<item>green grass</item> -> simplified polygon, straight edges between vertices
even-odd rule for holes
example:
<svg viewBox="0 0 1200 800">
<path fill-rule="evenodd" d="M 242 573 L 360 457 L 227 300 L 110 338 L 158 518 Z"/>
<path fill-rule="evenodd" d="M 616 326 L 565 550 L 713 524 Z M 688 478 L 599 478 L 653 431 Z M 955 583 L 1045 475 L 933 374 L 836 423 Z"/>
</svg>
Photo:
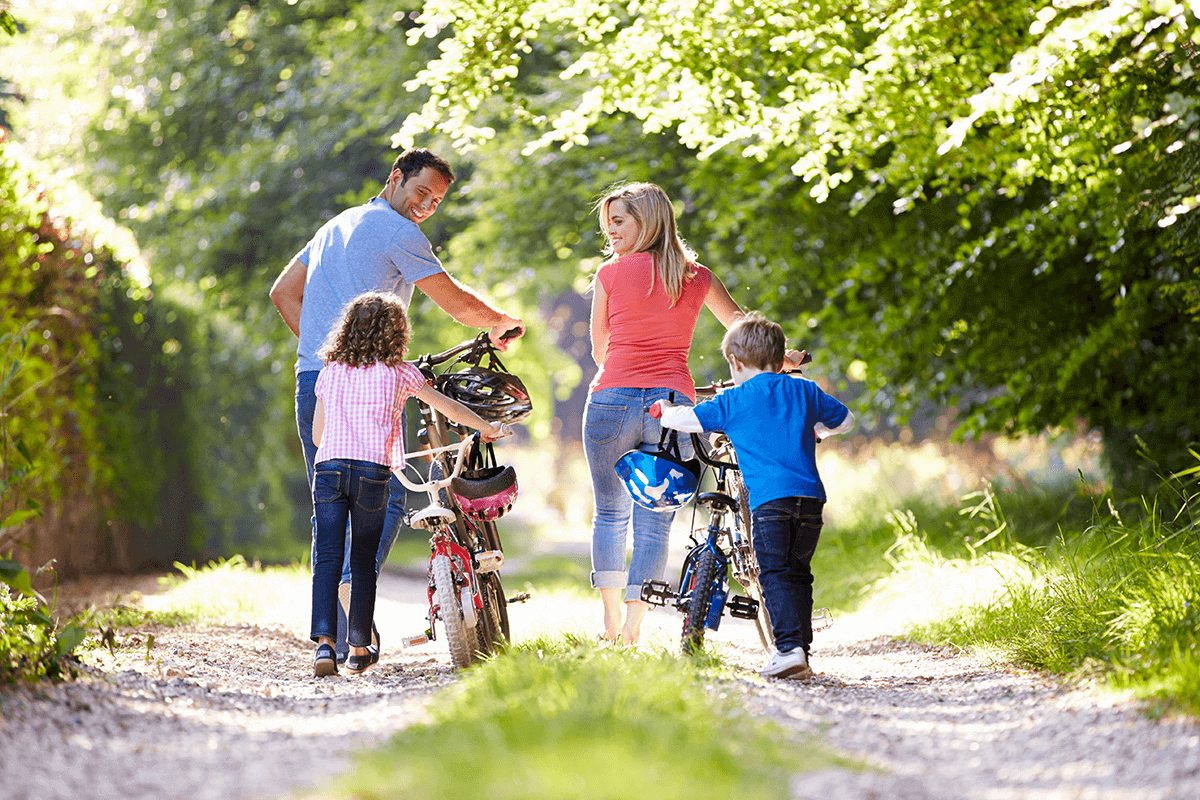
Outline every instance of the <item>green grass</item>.
<svg viewBox="0 0 1200 800">
<path fill-rule="evenodd" d="M 798 741 L 773 725 L 750 717 L 722 688 L 719 665 L 595 645 L 570 638 L 528 642 L 467 672 L 459 684 L 438 697 L 429 722 L 406 729 L 377 751 L 358 759 L 357 766 L 336 788 L 359 798 L 424 797 L 486 797 L 490 800 L 619 800 L 640 796 L 759 800 L 790 797 L 789 780 L 794 773 L 844 763 L 815 741 Z"/>
<path fill-rule="evenodd" d="M 1200 494 L 1184 475 L 1164 482 L 1155 498 L 1117 506 L 1111 498 L 1074 491 L 987 490 L 966 496 L 959 508 L 923 506 L 890 513 L 879 523 L 866 522 L 824 534 L 814 562 L 816 604 L 843 610 L 860 610 L 896 621 L 918 640 L 986 651 L 1018 665 L 1096 681 L 1152 701 L 1151 711 L 1200 713 Z"/>
<path fill-rule="evenodd" d="M 513 567 L 504 569 L 506 585 L 517 591 L 562 592 L 579 595 L 593 595 L 595 591 L 590 589 L 590 558 L 553 554 L 531 554 L 514 558 Z"/>
</svg>

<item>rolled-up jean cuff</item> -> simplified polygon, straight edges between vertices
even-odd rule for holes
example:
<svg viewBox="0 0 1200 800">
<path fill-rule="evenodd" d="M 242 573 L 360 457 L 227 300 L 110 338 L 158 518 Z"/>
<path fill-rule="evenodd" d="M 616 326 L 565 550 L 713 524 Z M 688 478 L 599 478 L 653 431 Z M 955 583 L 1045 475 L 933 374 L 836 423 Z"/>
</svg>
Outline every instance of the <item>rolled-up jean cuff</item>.
<svg viewBox="0 0 1200 800">
<path fill-rule="evenodd" d="M 627 572 L 623 571 L 597 571 L 593 570 L 591 573 L 591 582 L 592 588 L 599 589 L 618 589 L 625 588 L 628 578 Z"/>
</svg>

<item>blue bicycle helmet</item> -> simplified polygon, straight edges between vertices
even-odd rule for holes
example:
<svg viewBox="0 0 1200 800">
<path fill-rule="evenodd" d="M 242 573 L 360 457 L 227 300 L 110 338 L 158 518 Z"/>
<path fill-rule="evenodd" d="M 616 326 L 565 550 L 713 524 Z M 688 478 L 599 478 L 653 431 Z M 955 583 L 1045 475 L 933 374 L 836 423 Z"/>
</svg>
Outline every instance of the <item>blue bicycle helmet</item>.
<svg viewBox="0 0 1200 800">
<path fill-rule="evenodd" d="M 634 501 L 647 509 L 664 512 L 677 510 L 691 501 L 697 492 L 701 470 L 699 462 L 695 459 L 685 460 L 681 457 L 677 432 L 663 428 L 657 450 L 647 451 L 635 449 L 627 452 L 616 462 L 615 471 Z"/>
</svg>

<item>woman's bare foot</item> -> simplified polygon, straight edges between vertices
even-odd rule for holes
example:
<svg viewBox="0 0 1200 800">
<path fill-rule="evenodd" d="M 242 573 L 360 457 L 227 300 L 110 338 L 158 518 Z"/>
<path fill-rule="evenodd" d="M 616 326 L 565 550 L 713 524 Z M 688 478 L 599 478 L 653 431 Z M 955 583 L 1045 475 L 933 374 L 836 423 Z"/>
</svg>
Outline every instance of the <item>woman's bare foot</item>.
<svg viewBox="0 0 1200 800">
<path fill-rule="evenodd" d="M 604 632 L 599 638 L 608 641 L 616 641 L 621 638 L 622 633 L 621 626 L 622 614 L 621 601 L 622 589 L 599 589 L 604 608 Z"/>
<path fill-rule="evenodd" d="M 639 600 L 626 601 L 626 620 L 621 633 L 622 641 L 628 645 L 636 644 L 640 637 L 640 629 L 645 616 L 649 609 L 649 604 Z"/>
</svg>

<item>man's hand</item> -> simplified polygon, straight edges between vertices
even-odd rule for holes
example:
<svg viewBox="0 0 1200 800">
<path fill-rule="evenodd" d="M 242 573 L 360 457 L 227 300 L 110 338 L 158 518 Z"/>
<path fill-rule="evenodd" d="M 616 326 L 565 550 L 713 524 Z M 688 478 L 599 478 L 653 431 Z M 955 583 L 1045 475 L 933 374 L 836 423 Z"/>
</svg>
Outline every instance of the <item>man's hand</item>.
<svg viewBox="0 0 1200 800">
<path fill-rule="evenodd" d="M 506 351 L 511 343 L 522 336 L 525 331 L 525 325 L 521 320 L 505 316 L 502 320 L 489 330 L 489 339 L 494 347 L 502 351 Z"/>
</svg>

